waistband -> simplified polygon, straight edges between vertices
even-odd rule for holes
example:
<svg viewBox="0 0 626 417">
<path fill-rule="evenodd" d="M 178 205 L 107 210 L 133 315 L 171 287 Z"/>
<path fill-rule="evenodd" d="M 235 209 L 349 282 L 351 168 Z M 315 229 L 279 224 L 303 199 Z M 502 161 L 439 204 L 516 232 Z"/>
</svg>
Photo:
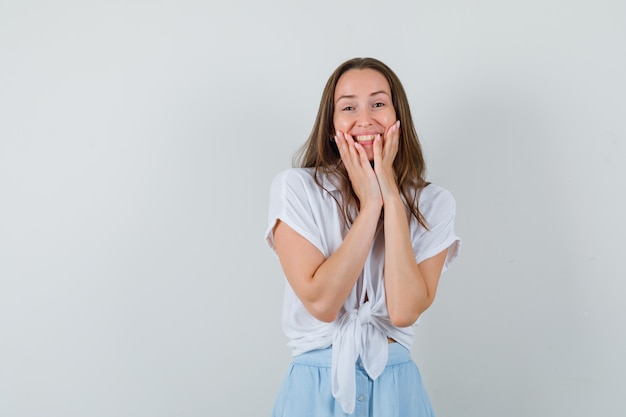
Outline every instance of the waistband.
<svg viewBox="0 0 626 417">
<path fill-rule="evenodd" d="M 332 347 L 309 351 L 297 356 L 293 357 L 293 363 L 311 366 L 331 368 L 332 351 Z M 412 361 L 409 349 L 408 349 L 399 343 L 390 343 L 388 346 L 388 358 L 386 366 L 395 365 Z M 360 358 L 358 358 L 356 364 L 356 369 L 363 369 Z"/>
</svg>

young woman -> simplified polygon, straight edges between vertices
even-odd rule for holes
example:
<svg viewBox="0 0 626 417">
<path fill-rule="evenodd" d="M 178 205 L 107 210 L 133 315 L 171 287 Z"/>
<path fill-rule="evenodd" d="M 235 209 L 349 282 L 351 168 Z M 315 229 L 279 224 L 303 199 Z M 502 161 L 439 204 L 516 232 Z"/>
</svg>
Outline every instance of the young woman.
<svg viewBox="0 0 626 417">
<path fill-rule="evenodd" d="M 397 76 L 384 63 L 372 58 L 355 58 L 345 62 L 336 69 L 326 84 L 312 133 L 300 151 L 299 166 L 277 174 L 271 187 L 267 241 L 278 257 L 287 280 L 282 324 L 295 357 L 274 405 L 274 417 L 373 416 L 387 417 L 432 416 L 433 411 L 418 370 L 410 355 L 414 332 L 413 325 L 434 300 L 440 275 L 458 255 L 461 240 L 454 233 L 455 201 L 448 191 L 425 180 L 425 165 L 405 92 Z"/>
</svg>

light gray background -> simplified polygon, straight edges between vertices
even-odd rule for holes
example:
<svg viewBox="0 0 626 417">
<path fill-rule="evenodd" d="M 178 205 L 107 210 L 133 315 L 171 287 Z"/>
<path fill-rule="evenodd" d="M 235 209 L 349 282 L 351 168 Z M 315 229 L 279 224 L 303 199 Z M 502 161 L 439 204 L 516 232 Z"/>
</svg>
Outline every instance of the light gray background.
<svg viewBox="0 0 626 417">
<path fill-rule="evenodd" d="M 280 325 L 283 278 L 277 261 L 263 242 L 270 180 L 290 164 L 293 153 L 309 134 L 325 80 L 339 63 L 354 56 L 376 56 L 392 66 L 405 84 L 427 156 L 430 180 L 453 191 L 458 205 L 457 231 L 465 242 L 461 258 L 442 279 L 437 299 L 420 324 L 413 351 L 439 417 L 623 415 L 626 404 L 626 282 L 623 264 L 626 202 L 626 4 L 622 1 L 310 1 L 31 1 L 1 0 L 0 9 L 0 416 L 48 416 L 52 417 L 267 416 L 290 359 Z"/>
</svg>

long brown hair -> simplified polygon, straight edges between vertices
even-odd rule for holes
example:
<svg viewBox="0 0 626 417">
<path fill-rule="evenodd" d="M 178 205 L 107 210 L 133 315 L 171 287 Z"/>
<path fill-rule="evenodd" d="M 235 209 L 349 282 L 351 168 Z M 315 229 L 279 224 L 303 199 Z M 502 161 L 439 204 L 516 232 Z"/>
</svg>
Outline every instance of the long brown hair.
<svg viewBox="0 0 626 417">
<path fill-rule="evenodd" d="M 335 109 L 334 96 L 338 80 L 347 71 L 353 69 L 372 69 L 382 74 L 387 80 L 391 90 L 392 102 L 396 112 L 396 119 L 400 121 L 401 131 L 398 151 L 393 166 L 400 191 L 411 213 L 423 227 L 427 227 L 426 222 L 418 207 L 419 193 L 429 183 L 425 181 L 425 163 L 416 131 L 414 126 L 406 93 L 398 77 L 387 65 L 376 59 L 368 57 L 350 59 L 339 66 L 329 78 L 323 91 L 316 119 L 308 140 L 303 144 L 294 157 L 294 166 L 305 168 L 314 168 L 314 177 L 317 184 L 323 188 L 319 175 L 320 171 L 335 178 L 343 198 L 341 203 L 335 199 L 340 207 L 346 226 L 353 222 L 355 213 L 360 207 L 359 201 L 353 189 L 335 143 L 330 140 L 335 134 L 333 119 Z"/>
</svg>

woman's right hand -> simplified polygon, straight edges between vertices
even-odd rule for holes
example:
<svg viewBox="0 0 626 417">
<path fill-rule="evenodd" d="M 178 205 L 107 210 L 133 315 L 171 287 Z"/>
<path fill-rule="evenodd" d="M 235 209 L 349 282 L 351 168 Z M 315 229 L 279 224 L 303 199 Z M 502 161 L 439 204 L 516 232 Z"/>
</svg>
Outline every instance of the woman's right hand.
<svg viewBox="0 0 626 417">
<path fill-rule="evenodd" d="M 371 165 L 369 160 L 363 147 L 348 134 L 337 130 L 335 139 L 342 161 L 346 169 L 353 188 L 360 202 L 361 210 L 370 205 L 377 208 L 382 208 L 383 201 L 379 183 L 374 170 Z"/>
</svg>

